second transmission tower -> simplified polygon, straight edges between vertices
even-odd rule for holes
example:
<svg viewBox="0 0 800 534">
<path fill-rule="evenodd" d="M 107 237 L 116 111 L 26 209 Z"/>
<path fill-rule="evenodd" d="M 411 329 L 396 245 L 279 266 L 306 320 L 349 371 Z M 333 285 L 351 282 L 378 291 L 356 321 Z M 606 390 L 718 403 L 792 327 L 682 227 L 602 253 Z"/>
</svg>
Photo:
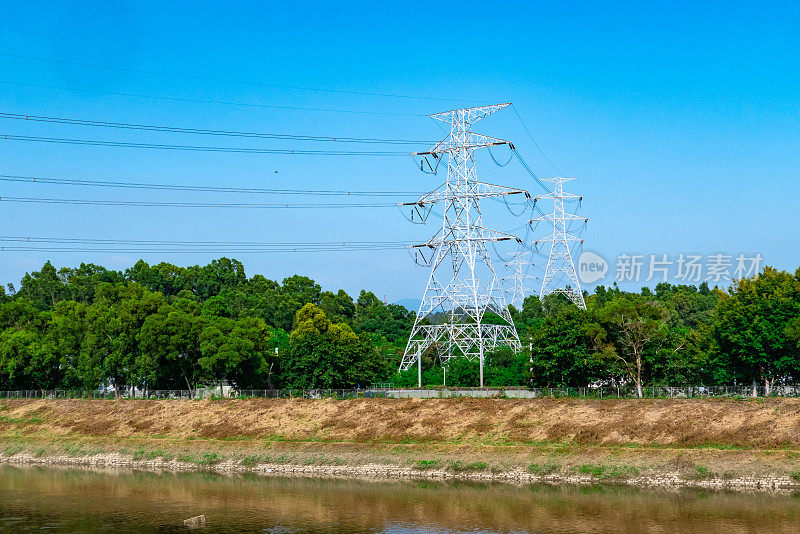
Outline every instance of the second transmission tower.
<svg viewBox="0 0 800 534">
<path fill-rule="evenodd" d="M 509 285 L 514 284 L 510 289 L 510 293 L 509 304 L 516 306 L 518 310 L 522 309 L 528 288 L 525 282 L 528 279 L 536 279 L 537 277 L 527 273 L 533 265 L 529 258 L 531 252 L 521 247 L 512 256 L 511 260 L 505 263 L 505 267 L 514 273 L 502 278 L 507 281 L 510 281 Z"/>
<path fill-rule="evenodd" d="M 564 206 L 564 200 L 581 200 L 581 196 L 563 192 L 563 184 L 576 178 L 567 178 L 558 177 L 544 180 L 554 184 L 553 192 L 538 196 L 537 199 L 553 199 L 553 211 L 531 220 L 531 222 L 543 221 L 552 223 L 553 229 L 552 233 L 536 241 L 535 245 L 542 243 L 550 243 L 550 251 L 539 297 L 542 301 L 546 295 L 553 293 L 562 293 L 581 309 L 586 309 L 585 303 L 573 261 L 570 244 L 576 242 L 583 243 L 582 239 L 569 233 L 568 228 L 570 221 L 582 221 L 586 223 L 588 219 L 566 212 Z"/>
</svg>

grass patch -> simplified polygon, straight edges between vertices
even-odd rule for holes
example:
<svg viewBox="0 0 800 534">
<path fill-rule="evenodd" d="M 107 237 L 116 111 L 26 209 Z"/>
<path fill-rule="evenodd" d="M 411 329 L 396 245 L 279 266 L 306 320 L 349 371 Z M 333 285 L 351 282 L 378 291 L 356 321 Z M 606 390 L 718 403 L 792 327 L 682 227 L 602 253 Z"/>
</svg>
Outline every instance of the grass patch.
<svg viewBox="0 0 800 534">
<path fill-rule="evenodd" d="M 87 455 L 87 450 L 83 448 L 82 444 L 76 443 L 65 443 L 63 446 L 66 455 L 72 457 L 79 457 Z"/>
<path fill-rule="evenodd" d="M 0 416 L 0 422 L 8 423 L 13 424 L 24 424 L 39 425 L 43 422 L 41 418 L 35 417 L 31 417 L 27 418 L 23 417 L 12 418 L 7 416 Z"/>
<path fill-rule="evenodd" d="M 487 469 L 488 465 L 486 462 L 479 461 L 467 463 L 463 463 L 459 461 L 453 461 L 451 460 L 448 464 L 447 469 L 454 472 L 465 472 L 482 471 Z"/>
<path fill-rule="evenodd" d="M 5 448 L 4 451 L 4 455 L 7 456 L 12 456 L 22 452 L 23 448 L 23 446 L 18 444 L 13 444 L 15 445 L 10 445 Z"/>
<path fill-rule="evenodd" d="M 327 463 L 325 453 L 315 454 L 310 457 L 305 458 L 302 463 L 304 465 L 323 465 Z"/>
<path fill-rule="evenodd" d="M 259 455 L 250 455 L 252 456 L 247 456 L 240 461 L 240 465 L 248 467 L 252 467 L 262 462 L 262 457 Z M 264 461 L 268 463 L 268 459 Z"/>
<path fill-rule="evenodd" d="M 582 474 L 587 474 L 599 479 L 614 479 L 638 475 L 641 470 L 637 467 L 625 465 L 603 465 L 583 464 L 578 467 L 578 472 Z"/>
<path fill-rule="evenodd" d="M 172 456 L 160 449 L 146 450 L 143 446 L 139 446 L 139 448 L 132 452 L 131 455 L 134 460 L 153 460 L 160 457 L 165 460 L 169 460 Z M 121 454 L 128 454 L 130 453 L 129 449 L 123 447 L 120 451 Z"/>
<path fill-rule="evenodd" d="M 207 453 L 203 455 L 201 459 L 196 462 L 200 465 L 213 465 L 221 461 L 221 458 L 216 454 L 218 453 Z"/>
<path fill-rule="evenodd" d="M 439 462 L 438 460 L 419 460 L 414 467 L 420 470 L 427 470 L 436 468 Z"/>
<path fill-rule="evenodd" d="M 708 475 L 709 474 L 709 470 L 707 466 L 701 466 L 696 466 L 696 474 L 699 476 L 703 477 Z"/>
<path fill-rule="evenodd" d="M 560 470 L 561 466 L 555 463 L 544 463 L 546 464 L 531 463 L 528 467 L 528 471 L 533 474 L 538 475 L 547 475 Z"/>
<path fill-rule="evenodd" d="M 799 481 L 800 483 L 800 471 L 795 471 L 790 474 L 790 478 L 796 481 Z"/>
</svg>

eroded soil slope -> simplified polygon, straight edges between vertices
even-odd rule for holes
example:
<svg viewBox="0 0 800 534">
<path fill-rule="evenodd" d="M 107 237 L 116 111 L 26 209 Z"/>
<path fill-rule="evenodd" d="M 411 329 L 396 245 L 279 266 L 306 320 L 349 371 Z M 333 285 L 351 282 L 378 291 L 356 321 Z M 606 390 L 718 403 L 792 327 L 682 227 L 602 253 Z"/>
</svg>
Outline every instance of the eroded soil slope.
<svg viewBox="0 0 800 534">
<path fill-rule="evenodd" d="M 720 445 L 747 448 L 800 448 L 800 400 L 790 399 L 744 400 L 633 400 L 536 399 L 532 400 L 485 399 L 400 400 L 386 399 L 332 400 L 253 399 L 217 401 L 153 400 L 0 400 L 0 433 L 45 434 L 52 436 L 92 436 L 242 439 L 261 438 L 284 440 L 375 443 L 520 444 L 535 442 L 568 443 L 591 445 L 634 444 L 685 447 Z"/>
</svg>

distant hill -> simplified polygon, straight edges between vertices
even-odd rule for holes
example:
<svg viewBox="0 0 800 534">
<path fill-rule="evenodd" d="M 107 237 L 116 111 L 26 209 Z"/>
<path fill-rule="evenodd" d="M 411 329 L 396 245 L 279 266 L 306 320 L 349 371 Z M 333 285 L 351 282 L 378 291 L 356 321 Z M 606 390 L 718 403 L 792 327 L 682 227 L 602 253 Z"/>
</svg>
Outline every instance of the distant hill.
<svg viewBox="0 0 800 534">
<path fill-rule="evenodd" d="M 400 305 L 405 307 L 409 311 L 417 312 L 421 303 L 421 299 L 401 299 L 394 302 L 394 304 Z"/>
</svg>

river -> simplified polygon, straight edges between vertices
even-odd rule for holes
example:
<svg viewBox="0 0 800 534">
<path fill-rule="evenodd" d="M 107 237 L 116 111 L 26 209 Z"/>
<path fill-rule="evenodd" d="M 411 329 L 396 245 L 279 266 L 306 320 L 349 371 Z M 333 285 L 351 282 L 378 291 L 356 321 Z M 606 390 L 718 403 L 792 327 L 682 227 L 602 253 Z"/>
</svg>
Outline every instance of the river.
<svg viewBox="0 0 800 534">
<path fill-rule="evenodd" d="M 342 533 L 381 533 L 398 534 L 416 532 L 435 534 L 472 532 L 535 533 L 712 533 L 800 532 L 800 497 L 786 494 L 646 490 L 609 486 L 592 487 L 391 481 L 369 481 L 287 478 L 201 473 L 157 473 L 137 471 L 99 471 L 2 465 L 0 469 L 0 532 L 32 532 L 47 529 L 54 532 L 114 533 L 189 532 L 182 520 L 203 513 L 207 524 L 193 531 L 223 533 L 262 532 L 281 534 L 313 532 Z"/>
</svg>

